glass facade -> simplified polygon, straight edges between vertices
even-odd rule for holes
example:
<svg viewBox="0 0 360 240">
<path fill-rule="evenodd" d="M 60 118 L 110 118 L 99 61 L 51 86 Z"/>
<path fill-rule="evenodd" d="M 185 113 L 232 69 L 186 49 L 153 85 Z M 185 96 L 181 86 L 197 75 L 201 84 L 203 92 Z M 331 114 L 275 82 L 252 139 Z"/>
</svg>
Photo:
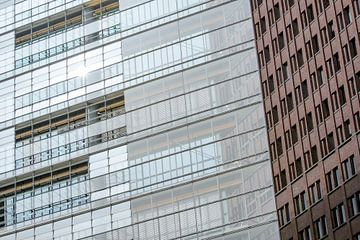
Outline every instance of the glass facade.
<svg viewBox="0 0 360 240">
<path fill-rule="evenodd" d="M 145 239 L 236 239 L 279 240 L 279 234 L 271 168 L 266 132 L 250 4 L 249 0 L 121 0 L 26 0 L 0 1 L 0 23 L 0 95 L 2 99 L 2 113 L 0 117 L 0 239 L 62 239 Z"/>
</svg>

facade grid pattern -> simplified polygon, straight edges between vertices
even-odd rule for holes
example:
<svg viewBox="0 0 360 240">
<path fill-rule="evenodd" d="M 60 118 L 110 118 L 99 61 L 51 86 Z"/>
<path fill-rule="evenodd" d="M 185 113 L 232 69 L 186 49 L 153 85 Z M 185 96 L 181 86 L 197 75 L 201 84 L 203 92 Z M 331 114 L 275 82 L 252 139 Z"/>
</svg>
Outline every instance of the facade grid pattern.
<svg viewBox="0 0 360 240">
<path fill-rule="evenodd" d="M 94 239 L 153 240 L 163 239 L 274 240 L 280 239 L 271 166 L 257 59 L 251 7 L 249 0 L 52 0 L 0 0 L 0 56 L 0 94 L 3 110 L 0 116 L 0 240 L 47 240 Z"/>
<path fill-rule="evenodd" d="M 360 18 L 360 0 L 308 0 L 304 1 L 284 0 L 251 0 L 259 63 L 261 67 L 261 79 L 271 156 L 281 236 L 283 240 L 296 239 L 359 239 L 360 225 L 359 210 L 360 202 L 356 199 L 360 190 L 359 180 L 360 159 L 359 155 L 360 141 L 359 95 L 360 91 L 360 44 L 359 40 Z"/>
</svg>

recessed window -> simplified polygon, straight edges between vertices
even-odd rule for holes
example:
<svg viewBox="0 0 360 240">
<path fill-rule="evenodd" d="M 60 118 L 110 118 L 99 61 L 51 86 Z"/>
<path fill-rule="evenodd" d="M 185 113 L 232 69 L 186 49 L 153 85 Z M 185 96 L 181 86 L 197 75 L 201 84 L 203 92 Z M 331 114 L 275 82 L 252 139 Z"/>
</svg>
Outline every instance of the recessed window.
<svg viewBox="0 0 360 240">
<path fill-rule="evenodd" d="M 279 221 L 279 225 L 282 226 L 289 222 L 290 220 L 289 204 L 287 202 L 283 207 L 279 208 L 278 213 Z"/>
<path fill-rule="evenodd" d="M 346 25 L 348 25 L 352 23 L 352 16 L 351 11 L 348 5 L 345 9 L 344 7 L 344 20 Z"/>
<path fill-rule="evenodd" d="M 275 21 L 278 21 L 276 20 L 280 19 L 280 10 L 279 3 L 276 3 L 274 6 Z"/>
<path fill-rule="evenodd" d="M 352 217 L 358 215 L 360 212 L 360 192 L 357 192 L 348 199 L 349 213 L 350 216 L 348 217 Z"/>
<path fill-rule="evenodd" d="M 333 228 L 336 228 L 340 226 L 345 223 L 346 219 L 346 216 L 345 207 L 343 203 L 340 204 L 331 210 L 332 214 L 333 226 Z"/>
<path fill-rule="evenodd" d="M 283 32 L 282 32 L 280 33 L 279 33 L 278 37 L 279 45 L 279 49 L 282 50 L 285 46 L 285 41 Z"/>
<path fill-rule="evenodd" d="M 299 30 L 298 21 L 299 20 L 295 19 L 292 21 L 292 25 L 293 31 L 294 36 L 297 36 L 299 34 Z"/>
<path fill-rule="evenodd" d="M 356 173 L 356 167 L 354 159 L 354 155 L 351 155 L 351 156 L 342 162 L 343 171 L 345 180 L 349 179 L 355 175 Z"/>
<path fill-rule="evenodd" d="M 309 187 L 310 201 L 311 204 L 313 204 L 319 201 L 322 197 L 321 189 L 320 180 L 317 181 Z"/>
<path fill-rule="evenodd" d="M 353 58 L 358 55 L 357 54 L 356 40 L 357 39 L 353 38 L 349 41 L 349 45 L 351 58 Z"/>
<path fill-rule="evenodd" d="M 335 168 L 328 172 L 326 175 L 327 182 L 328 192 L 330 192 L 339 186 L 340 182 L 340 175 L 338 167 L 335 167 Z"/>
<path fill-rule="evenodd" d="M 325 237 L 328 233 L 327 232 L 327 225 L 326 218 L 327 217 L 323 216 L 319 218 L 314 222 L 315 224 L 315 231 L 316 239 L 321 239 Z"/>
<path fill-rule="evenodd" d="M 306 117 L 306 121 L 308 132 L 309 132 L 313 129 L 313 125 L 312 114 L 310 111 L 309 113 L 307 113 Z"/>
<path fill-rule="evenodd" d="M 312 235 L 310 227 L 307 227 L 305 228 L 301 231 L 299 233 L 299 240 L 312 240 Z"/>
<path fill-rule="evenodd" d="M 306 194 L 304 190 L 303 192 L 298 195 L 294 198 L 294 202 L 296 215 L 300 214 L 301 213 L 306 210 L 307 206 L 306 198 Z"/>
<path fill-rule="evenodd" d="M 327 25 L 328 35 L 329 39 L 331 39 L 335 37 L 334 25 L 333 21 L 330 21 Z"/>
</svg>

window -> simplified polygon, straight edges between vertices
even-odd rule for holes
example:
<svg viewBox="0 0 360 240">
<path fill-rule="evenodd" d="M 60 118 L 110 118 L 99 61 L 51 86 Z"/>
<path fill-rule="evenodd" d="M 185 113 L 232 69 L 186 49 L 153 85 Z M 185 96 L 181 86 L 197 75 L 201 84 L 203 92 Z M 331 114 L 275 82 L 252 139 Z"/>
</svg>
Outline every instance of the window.
<svg viewBox="0 0 360 240">
<path fill-rule="evenodd" d="M 346 8 L 345 6 L 343 13 L 344 11 L 344 20 L 346 25 L 349 25 L 352 21 L 352 16 L 349 6 L 347 6 Z"/>
<path fill-rule="evenodd" d="M 282 5 L 284 10 L 285 9 L 287 11 L 289 7 L 288 4 L 288 0 L 282 0 Z"/>
<path fill-rule="evenodd" d="M 340 226 L 345 223 L 346 219 L 346 217 L 345 208 L 343 203 L 340 204 L 331 210 L 332 214 L 333 226 L 333 228 L 336 228 Z"/>
<path fill-rule="evenodd" d="M 357 56 L 356 40 L 357 39 L 353 38 L 349 41 L 350 52 L 351 58 L 355 58 L 353 57 Z"/>
<path fill-rule="evenodd" d="M 265 61 L 267 64 L 270 60 L 270 53 L 269 46 L 266 46 L 264 50 L 265 60 Z"/>
<path fill-rule="evenodd" d="M 317 123 L 318 125 L 323 122 L 323 117 L 321 109 L 321 106 L 319 105 L 318 104 L 315 108 L 316 113 L 316 117 Z"/>
<path fill-rule="evenodd" d="M 292 26 L 290 23 L 286 28 L 288 42 L 289 42 L 293 39 L 293 35 Z"/>
<path fill-rule="evenodd" d="M 274 124 L 278 123 L 279 119 L 278 115 L 278 111 L 277 106 L 274 106 L 272 109 L 273 120 Z"/>
<path fill-rule="evenodd" d="M 318 161 L 318 157 L 317 148 L 315 144 L 311 149 L 311 152 L 312 164 L 316 164 Z"/>
<path fill-rule="evenodd" d="M 307 98 L 309 94 L 308 93 L 307 80 L 303 80 L 305 81 L 301 82 L 301 87 L 303 98 L 304 99 L 306 99 Z"/>
<path fill-rule="evenodd" d="M 265 62 L 264 55 L 263 51 L 260 51 L 259 54 L 259 61 L 261 66 L 264 67 L 265 66 Z"/>
<path fill-rule="evenodd" d="M 345 139 L 347 139 L 351 137 L 352 133 L 351 132 L 351 128 L 350 121 L 349 119 L 345 121 L 344 124 Z"/>
<path fill-rule="evenodd" d="M 337 15 L 338 25 L 339 27 L 339 31 L 343 30 L 344 28 L 343 16 L 341 12 Z"/>
<path fill-rule="evenodd" d="M 354 239 L 356 240 L 360 240 L 360 233 L 358 233 L 354 235 Z"/>
<path fill-rule="evenodd" d="M 355 83 L 356 91 L 359 92 L 360 92 L 360 72 L 357 72 L 355 75 Z"/>
<path fill-rule="evenodd" d="M 338 167 L 335 167 L 335 168 L 328 172 L 326 175 L 327 182 L 328 192 L 330 192 L 339 186 L 340 182 L 340 175 Z"/>
<path fill-rule="evenodd" d="M 266 31 L 266 23 L 265 16 L 260 19 L 260 24 L 261 32 L 263 35 Z"/>
<path fill-rule="evenodd" d="M 268 79 L 268 83 L 270 94 L 275 90 L 274 83 L 273 75 L 270 75 Z"/>
<path fill-rule="evenodd" d="M 297 177 L 301 175 L 303 171 L 302 166 L 301 158 L 297 158 L 299 159 L 296 159 L 295 164 L 296 171 L 296 175 Z"/>
<path fill-rule="evenodd" d="M 283 78 L 285 82 L 288 78 L 289 77 L 288 72 L 288 63 L 286 62 L 282 65 L 283 77 Z"/>
<path fill-rule="evenodd" d="M 268 129 L 272 128 L 273 125 L 272 120 L 271 112 L 270 111 L 266 113 L 267 127 Z"/>
<path fill-rule="evenodd" d="M 286 98 L 286 100 L 289 113 L 290 112 L 292 111 L 294 107 L 292 93 L 289 93 Z"/>
<path fill-rule="evenodd" d="M 343 47 L 343 55 L 345 63 L 348 63 L 350 60 L 349 49 L 347 44 L 346 43 Z"/>
<path fill-rule="evenodd" d="M 353 0 L 354 5 L 355 9 L 355 13 L 358 15 L 360 15 L 360 0 Z"/>
<path fill-rule="evenodd" d="M 279 222 L 280 227 L 284 225 L 290 221 L 289 205 L 287 202 L 283 207 L 279 208 L 278 212 Z"/>
<path fill-rule="evenodd" d="M 274 6 L 275 20 L 276 21 L 280 19 L 280 8 L 279 3 L 276 3 Z"/>
<path fill-rule="evenodd" d="M 313 204 L 317 202 L 322 199 L 321 189 L 320 180 L 318 180 L 309 187 L 309 192 L 310 204 Z"/>
<path fill-rule="evenodd" d="M 307 133 L 307 129 L 306 125 L 305 120 L 303 117 L 301 120 L 300 118 L 300 135 L 302 139 Z"/>
<path fill-rule="evenodd" d="M 334 38 L 335 36 L 334 25 L 332 20 L 327 24 L 328 36 L 330 40 Z"/>
<path fill-rule="evenodd" d="M 356 173 L 356 168 L 354 160 L 354 155 L 352 155 L 344 161 L 342 162 L 343 172 L 345 180 L 347 180 L 354 176 Z"/>
<path fill-rule="evenodd" d="M 295 145 L 293 144 L 297 143 L 298 139 L 297 128 L 296 124 L 292 126 L 291 129 L 291 136 L 292 144 Z"/>
<path fill-rule="evenodd" d="M 335 53 L 333 57 L 334 68 L 335 72 L 338 72 L 341 68 L 340 60 L 339 58 L 339 54 L 337 53 Z"/>
<path fill-rule="evenodd" d="M 331 96 L 333 108 L 335 110 L 337 110 L 339 107 L 337 95 L 337 92 L 336 91 L 332 93 Z"/>
<path fill-rule="evenodd" d="M 282 32 L 280 33 L 279 33 L 278 37 L 279 45 L 279 49 L 282 50 L 285 46 L 285 41 L 283 32 Z"/>
<path fill-rule="evenodd" d="M 322 0 L 324 8 L 325 10 L 330 4 L 329 0 Z"/>
<path fill-rule="evenodd" d="M 288 0 L 289 4 L 289 7 L 291 7 L 295 4 L 295 0 Z"/>
<path fill-rule="evenodd" d="M 256 39 L 259 39 L 261 36 L 260 24 L 258 23 L 256 23 L 255 26 L 256 35 Z"/>
<path fill-rule="evenodd" d="M 330 153 L 332 151 L 335 149 L 335 143 L 333 133 L 329 133 L 327 136 L 328 149 Z"/>
<path fill-rule="evenodd" d="M 305 170 L 309 169 L 312 165 L 310 154 L 309 150 L 308 152 L 307 150 L 304 154 Z"/>
<path fill-rule="evenodd" d="M 313 129 L 313 125 L 312 114 L 310 111 L 309 113 L 307 113 L 306 117 L 306 121 L 308 132 L 309 132 Z"/>
<path fill-rule="evenodd" d="M 336 128 L 337 134 L 338 143 L 341 144 L 344 140 L 343 130 L 343 126 L 341 124 L 340 126 Z"/>
<path fill-rule="evenodd" d="M 302 49 L 301 49 L 297 51 L 297 59 L 298 65 L 299 67 L 303 66 L 304 62 L 303 54 Z"/>
<path fill-rule="evenodd" d="M 360 192 L 357 192 L 348 199 L 349 213 L 349 217 L 352 217 L 358 215 L 360 212 Z"/>
<path fill-rule="evenodd" d="M 273 39 L 272 41 L 273 55 L 275 56 L 279 51 L 278 47 L 277 38 Z"/>
<path fill-rule="evenodd" d="M 311 43 L 309 40 L 308 43 L 307 41 L 305 45 L 306 51 L 307 60 L 308 59 L 310 59 L 313 55 L 311 44 Z"/>
<path fill-rule="evenodd" d="M 269 26 L 273 25 L 275 21 L 274 20 L 273 10 L 271 8 L 268 12 L 269 20 Z"/>
<path fill-rule="evenodd" d="M 303 192 L 298 195 L 294 198 L 294 202 L 296 215 L 300 214 L 301 213 L 306 210 L 307 206 L 306 199 L 306 194 L 304 190 Z"/>
<path fill-rule="evenodd" d="M 324 238 L 327 234 L 327 225 L 326 218 L 327 217 L 323 216 L 319 218 L 315 221 L 315 233 L 316 239 L 320 239 Z"/>
<path fill-rule="evenodd" d="M 292 164 L 289 164 L 289 169 L 290 181 L 292 181 L 296 178 L 295 167 L 294 163 L 290 163 Z"/>
<path fill-rule="evenodd" d="M 350 97 L 354 97 L 352 96 L 356 95 L 356 91 L 354 83 L 354 79 L 351 77 L 348 81 L 349 89 L 349 93 Z"/>
<path fill-rule="evenodd" d="M 328 42 L 328 36 L 326 31 L 326 27 L 324 27 L 320 30 L 321 34 L 321 38 L 322 44 L 323 46 L 327 44 Z"/>
<path fill-rule="evenodd" d="M 275 21 L 278 21 L 276 20 L 280 19 L 280 10 L 279 3 L 276 3 L 274 6 Z"/>
<path fill-rule="evenodd" d="M 277 193 L 281 188 L 280 184 L 279 175 L 275 175 L 274 179 L 274 183 L 275 193 Z"/>
<path fill-rule="evenodd" d="M 314 72 L 313 73 L 312 72 L 310 76 L 312 91 L 314 92 L 318 89 L 318 85 L 316 76 Z"/>
<path fill-rule="evenodd" d="M 314 20 L 314 16 L 313 7 L 311 3 L 307 8 L 308 22 L 310 23 Z"/>
<path fill-rule="evenodd" d="M 88 161 L 69 166 L 52 172 L 44 172 L 31 179 L 22 179 L 12 184 L 0 189 L 0 194 L 3 198 L 4 192 L 7 196 L 6 199 L 11 200 L 13 207 L 8 207 L 7 218 L 12 221 L 6 224 L 14 224 L 44 216 L 60 211 L 72 208 L 89 201 L 89 194 L 87 194 L 88 180 Z M 49 203 L 48 194 L 41 194 L 48 192 L 53 189 L 54 195 L 62 194 L 62 202 L 59 198 L 55 198 Z M 39 200 L 36 208 L 32 207 L 31 203 L 35 198 Z M 71 189 L 78 190 L 78 193 L 71 193 Z M 23 206 L 24 204 L 28 205 L 25 211 Z"/>
<path fill-rule="evenodd" d="M 301 11 L 301 16 L 302 28 L 305 28 L 308 24 L 306 13 L 304 10 L 302 13 Z"/>
<path fill-rule="evenodd" d="M 317 35 L 314 35 L 311 40 L 312 42 L 313 53 L 315 54 L 316 53 L 319 51 L 319 46 L 318 39 Z"/>
<path fill-rule="evenodd" d="M 310 227 L 306 227 L 306 228 L 299 232 L 299 240 L 312 240 L 312 236 Z"/>
<path fill-rule="evenodd" d="M 326 60 L 326 66 L 327 78 L 330 79 L 334 74 L 334 72 L 332 62 L 332 58 L 328 58 L 330 59 Z"/>
<path fill-rule="evenodd" d="M 339 87 L 338 91 L 339 95 L 339 101 L 341 106 L 343 106 L 346 102 L 346 98 L 344 86 L 340 86 L 342 87 Z"/>
<path fill-rule="evenodd" d="M 323 83 L 325 79 L 324 74 L 323 68 L 321 65 L 317 70 L 317 76 L 318 84 L 320 87 Z"/>
<path fill-rule="evenodd" d="M 266 24 L 265 17 L 262 17 L 260 20 L 260 26 L 261 32 L 263 35 L 266 31 Z"/>
<path fill-rule="evenodd" d="M 355 130 L 358 131 L 359 131 L 360 127 L 360 116 L 359 112 L 355 112 L 357 113 L 354 113 L 354 118 Z"/>
<path fill-rule="evenodd" d="M 285 133 L 285 139 L 286 149 L 289 149 L 292 145 L 290 134 L 290 132 L 288 129 Z"/>
<path fill-rule="evenodd" d="M 262 91 L 264 95 L 264 97 L 267 97 L 269 95 L 267 85 L 267 81 L 266 81 L 262 83 Z"/>
<path fill-rule="evenodd" d="M 330 116 L 330 111 L 328 101 L 327 99 L 326 99 L 322 101 L 322 105 L 323 117 L 325 119 Z"/>
<path fill-rule="evenodd" d="M 295 19 L 292 21 L 293 35 L 296 36 L 299 34 L 299 30 L 298 21 L 299 20 Z"/>
</svg>

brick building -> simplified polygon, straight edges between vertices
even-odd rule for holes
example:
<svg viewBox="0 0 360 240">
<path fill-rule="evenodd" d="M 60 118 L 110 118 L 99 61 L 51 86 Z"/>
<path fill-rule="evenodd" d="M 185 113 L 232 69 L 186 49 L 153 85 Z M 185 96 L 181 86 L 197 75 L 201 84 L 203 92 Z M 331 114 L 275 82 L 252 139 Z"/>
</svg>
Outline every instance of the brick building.
<svg viewBox="0 0 360 240">
<path fill-rule="evenodd" d="M 300 1 L 290 0 L 251 0 L 260 68 L 262 85 L 274 179 L 281 237 L 286 240 L 294 239 L 360 239 L 360 218 L 359 214 L 360 180 L 358 172 L 360 168 L 359 154 L 360 128 L 359 106 L 360 78 L 360 47 L 359 43 L 360 13 L 360 0 L 304 0 Z"/>
</svg>

